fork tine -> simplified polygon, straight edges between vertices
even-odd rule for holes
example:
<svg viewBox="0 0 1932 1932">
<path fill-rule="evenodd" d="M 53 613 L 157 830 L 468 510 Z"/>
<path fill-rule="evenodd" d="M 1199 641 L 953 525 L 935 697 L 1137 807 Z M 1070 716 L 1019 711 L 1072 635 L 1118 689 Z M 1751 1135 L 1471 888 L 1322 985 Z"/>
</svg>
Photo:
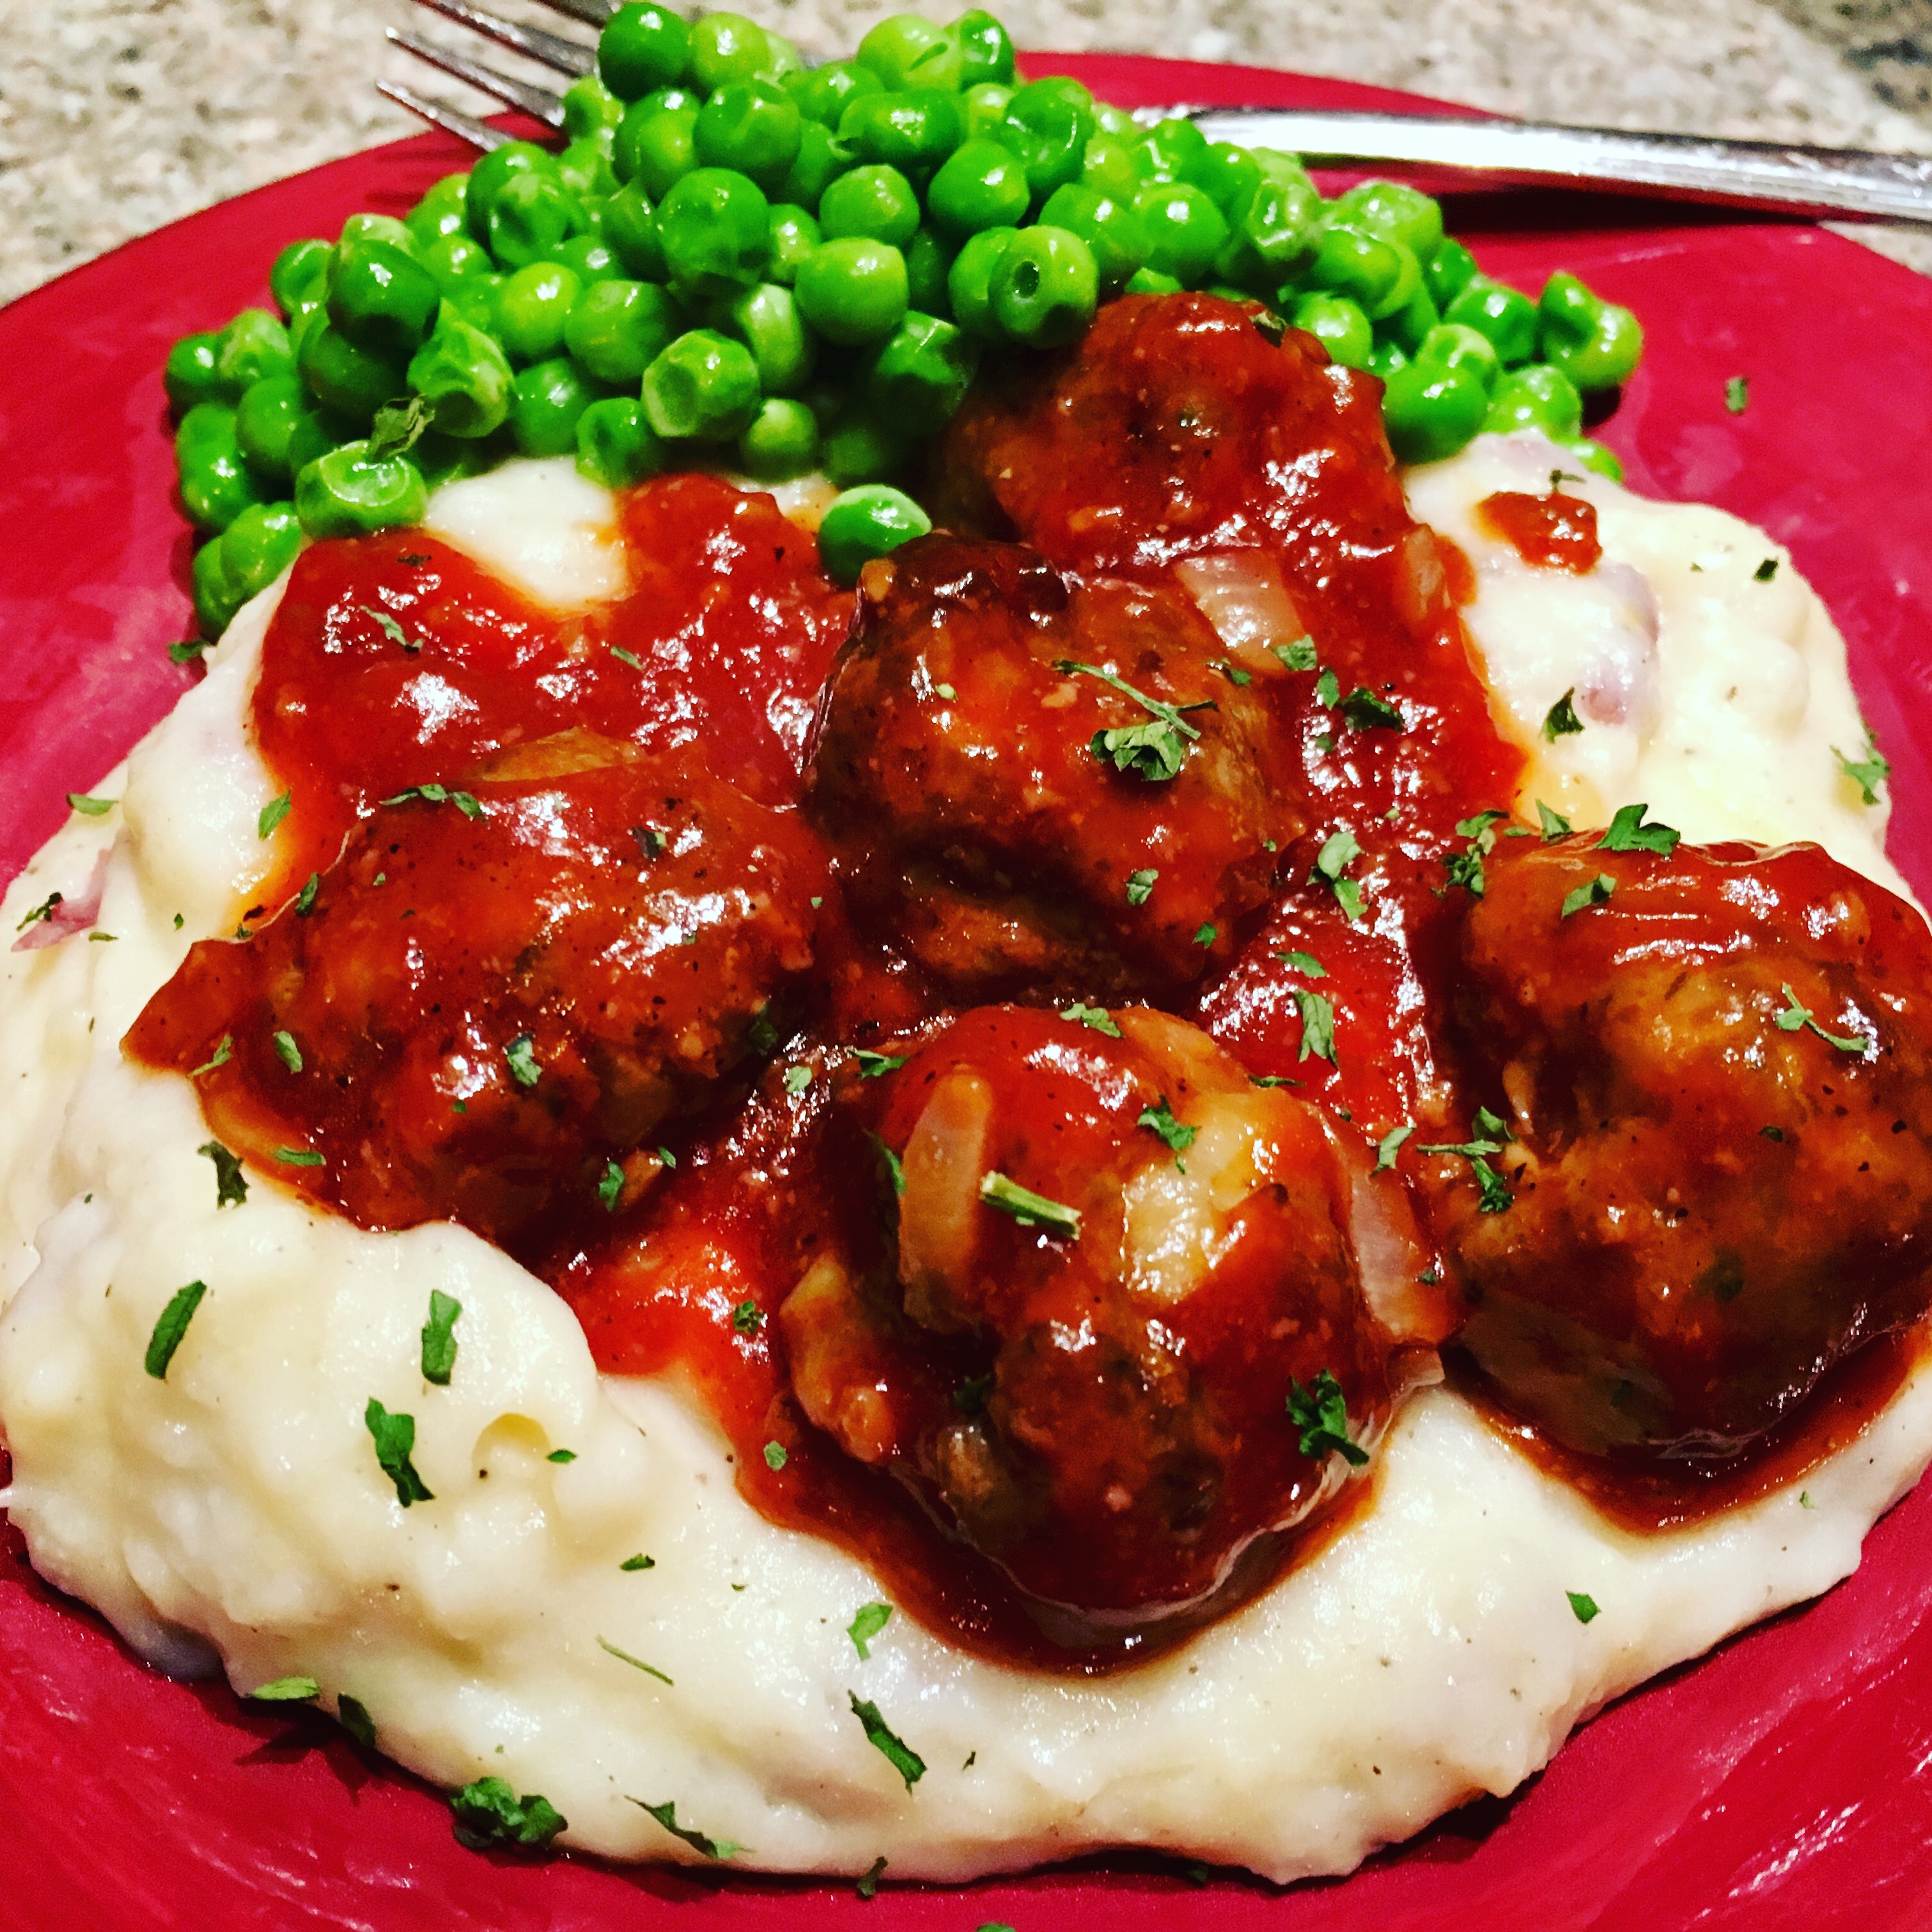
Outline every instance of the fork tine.
<svg viewBox="0 0 1932 1932">
<path fill-rule="evenodd" d="M 617 10 L 619 0 L 539 0 L 539 3 L 566 16 L 600 28 Z"/>
<path fill-rule="evenodd" d="M 564 118 L 562 100 L 556 93 L 502 74 L 462 53 L 407 32 L 390 28 L 386 36 L 393 43 L 431 64 L 555 128 L 562 128 Z"/>
<path fill-rule="evenodd" d="M 376 84 L 378 91 L 412 113 L 486 153 L 514 138 L 484 122 L 402 86 L 380 80 Z"/>
<path fill-rule="evenodd" d="M 420 4 L 556 71 L 576 78 L 595 70 L 596 50 L 581 43 L 532 28 L 524 27 L 466 4 L 465 0 L 418 0 Z"/>
</svg>

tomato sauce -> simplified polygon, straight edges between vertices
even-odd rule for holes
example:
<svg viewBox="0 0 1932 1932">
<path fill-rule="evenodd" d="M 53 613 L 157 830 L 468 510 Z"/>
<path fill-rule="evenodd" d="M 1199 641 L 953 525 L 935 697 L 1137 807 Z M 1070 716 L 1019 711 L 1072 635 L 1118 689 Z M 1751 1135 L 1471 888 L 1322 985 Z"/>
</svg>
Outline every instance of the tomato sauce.
<svg viewBox="0 0 1932 1932">
<path fill-rule="evenodd" d="M 1582 575 L 1593 568 L 1602 554 L 1594 504 L 1553 490 L 1546 495 L 1507 491 L 1494 493 L 1476 505 L 1477 522 L 1492 535 L 1510 544 L 1527 564 Z"/>
</svg>

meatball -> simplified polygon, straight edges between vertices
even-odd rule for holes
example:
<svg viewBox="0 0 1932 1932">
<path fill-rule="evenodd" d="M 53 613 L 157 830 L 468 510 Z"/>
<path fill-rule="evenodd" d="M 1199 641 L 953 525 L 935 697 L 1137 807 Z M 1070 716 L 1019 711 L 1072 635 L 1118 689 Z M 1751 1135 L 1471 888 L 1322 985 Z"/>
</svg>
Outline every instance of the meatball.
<svg viewBox="0 0 1932 1932">
<path fill-rule="evenodd" d="M 934 536 L 911 543 L 865 570 L 856 628 L 823 693 L 811 776 L 810 807 L 847 866 L 855 915 L 902 946 L 955 995 L 1159 994 L 1183 988 L 1233 955 L 1242 920 L 1269 896 L 1276 854 L 1303 826 L 1281 744 L 1249 671 L 1231 678 L 1216 634 L 1186 602 L 1162 590 L 1067 578 L 1024 548 Z"/>
<path fill-rule="evenodd" d="M 1462 932 L 1456 1015 L 1472 1088 L 1490 1110 L 1464 1147 L 1502 1150 L 1439 1156 L 1435 1213 L 1453 1272 L 1469 1306 L 1461 1344 L 1508 1406 L 1562 1443 L 1586 1452 L 1708 1460 L 1736 1454 L 1763 1435 L 1850 1351 L 1924 1313 L 1932 1252 L 1932 942 L 1914 910 L 1808 845 L 1763 854 L 1747 846 L 1616 854 L 1582 834 L 1540 847 L 1514 840 L 1499 845 Z"/>
<path fill-rule="evenodd" d="M 1333 1499 L 1390 1411 L 1389 1342 L 1368 1312 L 1348 1233 L 1351 1176 L 1316 1109 L 1287 1091 L 1257 1087 L 1200 1030 L 1145 1008 L 1089 1012 L 1086 1022 L 1036 1010 L 994 1006 L 965 1012 L 888 1075 L 850 1080 L 842 1110 L 871 1123 L 896 1190 L 880 1252 L 818 1261 L 782 1306 L 779 1322 L 794 1393 L 807 1416 L 858 1461 L 890 1469 L 1025 1592 L 1048 1628 L 1069 1641 L 1203 1604 L 1228 1583 L 1256 1538 L 1305 1523 Z"/>
<path fill-rule="evenodd" d="M 656 1139 L 712 1103 L 734 1076 L 770 1049 L 812 966 L 824 862 L 795 819 L 754 804 L 687 760 L 644 759 L 572 734 L 518 752 L 467 790 L 432 785 L 388 801 L 348 838 L 340 861 L 250 939 L 200 942 L 130 1030 L 127 1049 L 148 1064 L 192 1072 L 214 1133 L 261 1168 L 330 1202 L 364 1226 L 388 1228 L 449 1217 L 501 1244 L 530 1240 L 555 1214 L 615 1205 L 657 1172 Z"/>
</svg>

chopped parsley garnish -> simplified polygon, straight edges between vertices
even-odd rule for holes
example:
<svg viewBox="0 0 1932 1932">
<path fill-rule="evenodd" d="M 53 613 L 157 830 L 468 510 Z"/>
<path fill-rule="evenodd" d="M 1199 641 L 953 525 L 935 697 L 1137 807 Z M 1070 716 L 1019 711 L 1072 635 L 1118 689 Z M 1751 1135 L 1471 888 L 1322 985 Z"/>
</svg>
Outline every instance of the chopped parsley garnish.
<svg viewBox="0 0 1932 1932">
<path fill-rule="evenodd" d="M 1610 875 L 1600 873 L 1571 891 L 1562 902 L 1560 917 L 1566 919 L 1581 910 L 1606 903 L 1616 890 L 1616 880 Z"/>
<path fill-rule="evenodd" d="M 615 1213 L 617 1210 L 626 1177 L 622 1166 L 614 1160 L 608 1160 L 603 1174 L 598 1184 L 597 1192 L 601 1204 L 608 1212 Z"/>
<path fill-rule="evenodd" d="M 326 1156 L 316 1150 L 280 1147 L 275 1150 L 274 1157 L 278 1162 L 286 1166 L 304 1167 L 320 1167 L 326 1165 Z"/>
<path fill-rule="evenodd" d="M 856 1896 L 868 1901 L 875 1897 L 879 1880 L 887 1867 L 888 1861 L 885 1856 L 880 1854 L 855 1882 Z"/>
<path fill-rule="evenodd" d="M 286 790 L 262 808 L 258 814 L 258 838 L 266 841 L 287 816 L 292 807 L 292 793 Z"/>
<path fill-rule="evenodd" d="M 195 1280 L 177 1291 L 170 1298 L 155 1324 L 145 1354 L 144 1365 L 147 1374 L 155 1379 L 165 1380 L 170 1364 L 196 1312 L 208 1291 L 204 1282 Z"/>
<path fill-rule="evenodd" d="M 1335 1011 L 1330 1001 L 1324 996 L 1305 989 L 1294 989 L 1294 996 L 1300 1011 L 1304 1030 L 1298 1059 L 1305 1060 L 1312 1055 L 1327 1060 L 1332 1065 L 1337 1064 L 1334 1039 Z"/>
<path fill-rule="evenodd" d="M 1774 556 L 1768 556 L 1762 560 L 1754 572 L 1754 580 L 1761 583 L 1767 583 L 1774 580 L 1777 574 L 1779 560 Z"/>
<path fill-rule="evenodd" d="M 1545 740 L 1552 742 L 1561 736 L 1580 734 L 1585 728 L 1574 706 L 1574 688 L 1573 686 L 1550 708 L 1541 728 Z"/>
<path fill-rule="evenodd" d="M 1406 728 L 1401 712 L 1392 704 L 1363 686 L 1358 687 L 1334 705 L 1346 722 L 1356 730 L 1385 729 L 1400 732 Z"/>
<path fill-rule="evenodd" d="M 1571 832 L 1574 829 L 1568 818 L 1553 809 L 1540 799 L 1536 802 L 1542 839 L 1546 844 Z"/>
<path fill-rule="evenodd" d="M 372 1438 L 379 1466 L 394 1484 L 398 1501 L 403 1508 L 434 1499 L 411 1460 L 415 1443 L 416 1424 L 412 1414 L 389 1413 L 379 1400 L 372 1397 L 365 1408 L 364 1424 Z"/>
<path fill-rule="evenodd" d="M 168 646 L 167 654 L 170 662 L 176 665 L 183 666 L 197 662 L 210 646 L 206 639 L 182 640 Z"/>
<path fill-rule="evenodd" d="M 723 1860 L 748 1848 L 733 1840 L 714 1839 L 700 1832 L 680 1826 L 676 1820 L 676 1807 L 674 1801 L 654 1805 L 632 1797 L 629 1801 L 652 1816 L 668 1832 L 711 1861 Z"/>
<path fill-rule="evenodd" d="M 1586 1593 L 1567 1592 L 1566 1594 L 1573 1612 L 1580 1623 L 1586 1625 L 1600 1613 L 1599 1606 L 1592 1598 Z"/>
<path fill-rule="evenodd" d="M 1378 1173 L 1394 1168 L 1396 1151 L 1411 1136 L 1415 1130 L 1414 1123 L 1403 1123 L 1391 1129 L 1376 1143 L 1377 1158 L 1371 1172 Z"/>
<path fill-rule="evenodd" d="M 1352 1467 L 1365 1465 L 1369 1456 L 1349 1435 L 1345 1396 L 1337 1380 L 1326 1367 L 1318 1372 L 1308 1388 L 1292 1378 L 1285 1405 L 1290 1421 L 1301 1431 L 1299 1447 L 1303 1455 L 1320 1460 L 1330 1453 L 1340 1454 Z"/>
<path fill-rule="evenodd" d="M 421 1330 L 420 1369 L 424 1381 L 438 1386 L 448 1386 L 458 1351 L 454 1333 L 454 1324 L 463 1312 L 460 1301 L 438 1289 L 431 1291 L 428 1319 Z"/>
<path fill-rule="evenodd" d="M 783 1084 L 785 1092 L 794 1098 L 802 1094 L 812 1084 L 813 1071 L 810 1065 L 800 1064 L 786 1068 L 783 1077 Z"/>
<path fill-rule="evenodd" d="M 1444 856 L 1444 862 L 1450 887 L 1461 886 L 1480 899 L 1486 892 L 1485 857 L 1494 850 L 1496 836 L 1494 826 L 1508 816 L 1506 812 L 1490 808 L 1456 823 L 1455 833 L 1468 842 L 1462 853 Z"/>
<path fill-rule="evenodd" d="M 1817 1505 L 1808 1490 L 1802 1490 L 1798 1498 L 1800 1507 L 1808 1510 L 1814 1510 Z"/>
<path fill-rule="evenodd" d="M 1119 1039 L 1122 1037 L 1121 1030 L 1106 1009 L 1076 1003 L 1060 1010 L 1059 1016 L 1063 1020 L 1080 1024 L 1111 1038 Z"/>
<path fill-rule="evenodd" d="M 1104 764 L 1111 762 L 1117 771 L 1150 782 L 1166 782 L 1178 775 L 1193 742 L 1200 740 L 1200 731 L 1186 721 L 1184 711 L 1213 708 L 1213 700 L 1202 700 L 1179 707 L 1149 697 L 1102 667 L 1068 660 L 1057 660 L 1056 668 L 1064 674 L 1081 674 L 1094 677 L 1136 704 L 1150 715 L 1149 724 L 1104 729 L 1096 733 L 1090 743 L 1094 756 Z"/>
<path fill-rule="evenodd" d="M 387 640 L 412 656 L 419 653 L 424 645 L 424 640 L 410 638 L 395 618 L 388 613 L 367 605 L 358 607 L 361 613 L 377 623 Z"/>
<path fill-rule="evenodd" d="M 534 1052 L 533 1036 L 524 1033 L 514 1038 L 504 1048 L 505 1060 L 513 1077 L 519 1084 L 527 1088 L 536 1086 L 541 1077 L 542 1066 Z"/>
<path fill-rule="evenodd" d="M 278 1056 L 291 1073 L 298 1074 L 303 1071 L 304 1062 L 299 1046 L 292 1034 L 286 1030 L 278 1030 L 273 1034 L 273 1043 Z"/>
<path fill-rule="evenodd" d="M 631 668 L 641 671 L 644 668 L 641 658 L 636 654 L 615 645 L 608 646 L 611 656 Z"/>
<path fill-rule="evenodd" d="M 310 913 L 318 896 L 321 882 L 319 872 L 312 872 L 292 902 L 294 913 L 298 916 L 307 916 Z"/>
<path fill-rule="evenodd" d="M 868 1742 L 886 1758 L 902 1777 L 908 1792 L 926 1772 L 926 1762 L 886 1725 L 874 1702 L 859 1700 L 855 1694 L 848 1691 L 852 1712 L 860 1720 Z"/>
<path fill-rule="evenodd" d="M 629 1573 L 639 1572 L 656 1568 L 655 1559 L 648 1555 L 639 1552 L 622 1561 L 619 1566 L 621 1571 Z"/>
<path fill-rule="evenodd" d="M 668 1685 L 672 1685 L 674 1681 L 666 1673 L 614 1644 L 600 1635 L 596 1639 L 601 1648 L 610 1655 Z"/>
<path fill-rule="evenodd" d="M 732 1312 L 732 1325 L 736 1333 L 746 1336 L 756 1336 L 762 1329 L 766 1318 L 763 1312 L 754 1301 L 748 1298 L 736 1304 Z"/>
<path fill-rule="evenodd" d="M 494 1776 L 478 1779 L 461 1788 L 451 1799 L 457 1838 L 469 1849 L 478 1850 L 494 1846 L 515 1846 L 544 1850 L 567 1826 L 567 1821 L 542 1794 L 526 1794 L 520 1798 L 506 1780 Z"/>
<path fill-rule="evenodd" d="M 950 703 L 956 701 L 958 694 L 956 688 L 948 682 L 934 684 L 934 688 L 935 694 L 944 701 Z"/>
<path fill-rule="evenodd" d="M 92 817 L 104 816 L 112 808 L 117 800 L 85 794 L 70 794 L 66 795 L 68 802 L 71 810 L 82 815 Z"/>
<path fill-rule="evenodd" d="M 994 1372 L 991 1371 L 968 1378 L 952 1390 L 951 1399 L 955 1406 L 963 1414 L 976 1414 L 983 1412 L 986 1400 L 996 1380 Z"/>
<path fill-rule="evenodd" d="M 1646 850 L 1669 857 L 1682 838 L 1680 832 L 1660 823 L 1642 823 L 1647 805 L 1640 803 L 1622 807 L 1613 815 L 1612 824 L 1599 841 L 1598 848 L 1622 852 Z"/>
<path fill-rule="evenodd" d="M 1327 970 L 1312 955 L 1302 950 L 1289 950 L 1276 955 L 1281 962 L 1311 979 L 1318 980 L 1328 976 Z"/>
<path fill-rule="evenodd" d="M 268 1702 L 306 1702 L 314 1700 L 321 1694 L 318 1681 L 308 1676 L 288 1676 L 270 1682 L 243 1694 L 250 1701 Z"/>
<path fill-rule="evenodd" d="M 38 905 L 29 910 L 16 925 L 16 932 L 23 932 L 29 926 L 38 922 L 51 922 L 56 910 L 64 902 L 64 895 L 55 890 Z"/>
<path fill-rule="evenodd" d="M 1340 681 L 1332 668 L 1324 668 L 1318 675 L 1314 693 L 1318 704 L 1325 708 L 1333 708 L 1339 704 L 1340 698 Z M 1332 747 L 1332 738 L 1321 741 L 1324 751 Z"/>
<path fill-rule="evenodd" d="M 1176 1154 L 1186 1152 L 1197 1138 L 1198 1128 L 1180 1122 L 1173 1114 L 1166 1096 L 1162 1096 L 1156 1105 L 1144 1108 L 1137 1118 L 1137 1125 L 1150 1130 Z"/>
<path fill-rule="evenodd" d="M 1784 1130 L 1774 1124 L 1768 1124 L 1758 1130 L 1760 1136 L 1777 1143 L 1782 1143 L 1787 1138 Z"/>
<path fill-rule="evenodd" d="M 896 1071 L 907 1064 L 908 1055 L 890 1055 L 867 1049 L 854 1048 L 850 1050 L 852 1057 L 857 1061 L 860 1076 L 867 1078 L 878 1078 Z"/>
<path fill-rule="evenodd" d="M 379 802 L 385 806 L 399 806 L 416 798 L 431 804 L 452 803 L 467 819 L 480 820 L 484 814 L 484 807 L 471 794 L 464 790 L 451 790 L 439 783 L 427 783 L 406 789 Z"/>
<path fill-rule="evenodd" d="M 227 1064 L 232 1058 L 232 1035 L 224 1034 L 210 1059 L 191 1071 L 190 1078 L 196 1078 Z"/>
<path fill-rule="evenodd" d="M 1430 1154 L 1448 1154 L 1467 1160 L 1479 1189 L 1479 1210 L 1486 1214 L 1504 1212 L 1511 1206 L 1514 1196 L 1508 1180 L 1490 1164 L 1490 1157 L 1502 1150 L 1503 1140 L 1508 1136 L 1501 1122 L 1485 1111 L 1478 1114 L 1478 1123 L 1493 1122 L 1499 1137 L 1493 1138 L 1474 1138 L 1460 1144 L 1432 1144 L 1420 1146 L 1419 1151 Z"/>
<path fill-rule="evenodd" d="M 862 1660 L 870 1660 L 869 1643 L 882 1631 L 892 1616 L 892 1606 L 884 1602 L 872 1602 L 860 1607 L 848 1628 L 848 1633 Z"/>
<path fill-rule="evenodd" d="M 1298 671 L 1316 670 L 1318 663 L 1317 650 L 1311 635 L 1305 634 L 1288 643 L 1270 646 L 1270 649 L 1287 669 Z"/>
<path fill-rule="evenodd" d="M 1811 1010 L 1802 1006 L 1788 982 L 1780 986 L 1789 1006 L 1775 1016 L 1778 1027 L 1789 1033 L 1807 1028 L 1839 1051 L 1862 1056 L 1876 1048 L 1876 1040 L 1864 1035 L 1834 1036 L 1825 1030 L 1816 1020 Z"/>
<path fill-rule="evenodd" d="M 369 437 L 369 455 L 372 460 L 404 453 L 415 446 L 431 426 L 430 404 L 427 398 L 418 394 L 410 396 L 406 402 L 385 404 L 375 410 Z"/>
<path fill-rule="evenodd" d="M 1238 688 L 1246 688 L 1252 684 L 1252 674 L 1226 660 L 1213 661 L 1210 667 L 1219 672 Z"/>
<path fill-rule="evenodd" d="M 781 1471 L 787 1466 L 788 1454 L 784 1446 L 776 1440 L 770 1440 L 764 1444 L 763 1452 L 764 1458 L 768 1468 L 774 1472 Z"/>
<path fill-rule="evenodd" d="M 566 1448 L 560 1448 L 549 1453 L 544 1460 L 550 1463 L 561 1466 L 573 1462 L 578 1459 L 577 1452 Z"/>
<path fill-rule="evenodd" d="M 376 1738 L 375 1724 L 368 1711 L 359 1700 L 346 1693 L 338 1694 L 336 1717 L 338 1723 L 355 1742 L 365 1749 L 372 1750 L 376 1748 Z"/>
<path fill-rule="evenodd" d="M 87 937 L 90 942 L 114 943 L 118 940 L 118 935 L 98 930 L 89 932 Z"/>
<path fill-rule="evenodd" d="M 1352 830 L 1343 827 L 1331 834 L 1322 845 L 1310 875 L 1310 884 L 1328 884 L 1346 916 L 1352 921 L 1360 918 L 1364 904 L 1360 884 L 1345 876 L 1348 868 L 1360 855 L 1360 848 Z"/>
<path fill-rule="evenodd" d="M 1158 870 L 1149 868 L 1134 872 L 1129 875 L 1126 882 L 1125 895 L 1127 904 L 1138 908 L 1148 900 L 1159 875 Z"/>
<path fill-rule="evenodd" d="M 669 841 L 668 835 L 656 827 L 632 827 L 632 835 L 638 844 L 641 855 L 647 858 L 661 856 L 668 849 Z"/>
<path fill-rule="evenodd" d="M 1730 414 L 1740 415 L 1746 410 L 1749 404 L 1749 389 L 1748 378 L 1738 374 L 1726 380 L 1724 387 L 1725 407 Z"/>
<path fill-rule="evenodd" d="M 1198 928 L 1194 937 L 1193 944 L 1204 947 L 1211 947 L 1218 937 L 1218 928 L 1211 922 L 1204 922 Z"/>
<path fill-rule="evenodd" d="M 1880 802 L 1875 787 L 1890 776 L 1890 763 L 1879 750 L 1875 740 L 1868 734 L 1865 757 L 1858 760 L 1851 760 L 1834 746 L 1832 750 L 1843 773 L 1859 788 L 1863 803 L 1869 807 Z"/>
<path fill-rule="evenodd" d="M 218 1211 L 222 1207 L 242 1204 L 247 1198 L 248 1185 L 238 1156 L 217 1140 L 202 1144 L 196 1151 L 212 1160 L 216 1172 Z"/>
<path fill-rule="evenodd" d="M 1010 1216 L 1021 1227 L 1042 1226 L 1074 1239 L 1078 1238 L 1082 1218 L 1080 1210 L 1040 1195 L 996 1171 L 985 1174 L 978 1191 L 980 1201 Z"/>
<path fill-rule="evenodd" d="M 880 1156 L 896 1198 L 903 1197 L 905 1190 L 903 1164 L 899 1156 L 878 1135 L 868 1135 Z"/>
</svg>

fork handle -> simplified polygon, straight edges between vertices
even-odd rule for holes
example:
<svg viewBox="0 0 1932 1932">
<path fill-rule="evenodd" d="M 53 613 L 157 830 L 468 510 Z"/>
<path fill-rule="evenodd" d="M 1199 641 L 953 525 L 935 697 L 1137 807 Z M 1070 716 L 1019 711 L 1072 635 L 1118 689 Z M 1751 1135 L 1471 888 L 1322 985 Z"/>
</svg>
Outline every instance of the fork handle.
<svg viewBox="0 0 1932 1932">
<path fill-rule="evenodd" d="M 1893 155 L 1868 151 L 1509 121 L 1361 112 L 1240 108 L 1168 110 L 1188 112 L 1208 139 L 1280 148 L 1316 160 L 1403 162 L 1580 185 L 1609 182 L 1682 200 L 1870 216 L 1900 221 L 1932 223 L 1932 158 Z"/>
</svg>

